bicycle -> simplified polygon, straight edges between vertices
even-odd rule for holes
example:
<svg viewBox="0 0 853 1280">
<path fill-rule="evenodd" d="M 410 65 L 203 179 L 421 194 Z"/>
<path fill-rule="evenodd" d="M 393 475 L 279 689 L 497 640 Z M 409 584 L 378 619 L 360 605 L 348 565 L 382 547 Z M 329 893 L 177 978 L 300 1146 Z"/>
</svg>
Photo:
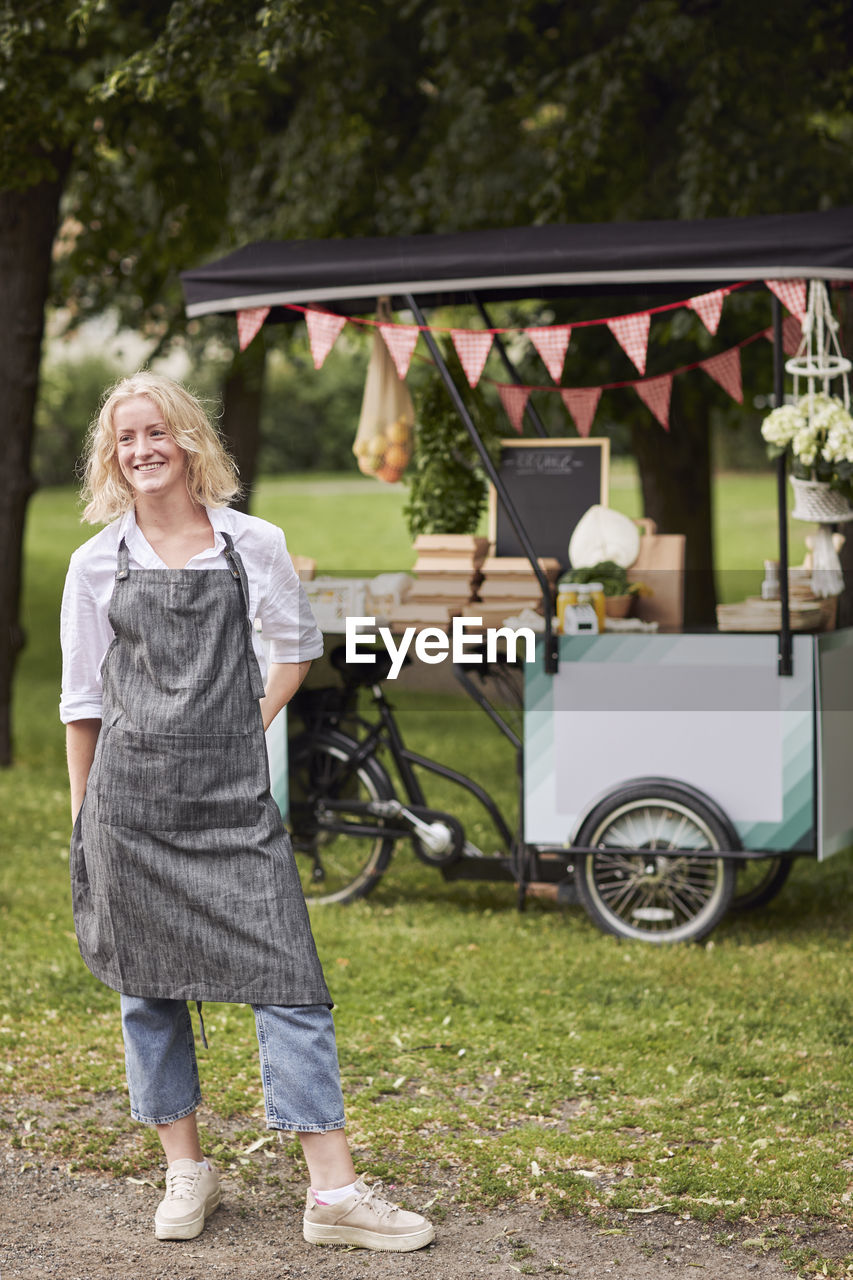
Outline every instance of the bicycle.
<svg viewBox="0 0 853 1280">
<path fill-rule="evenodd" d="M 293 844 L 307 900 L 313 904 L 345 902 L 370 894 L 387 868 L 398 840 L 410 839 L 418 859 L 454 879 L 454 868 L 463 859 L 467 865 L 465 877 L 518 881 L 520 854 L 517 839 L 492 796 L 473 778 L 408 748 L 383 685 L 391 665 L 387 653 L 377 653 L 376 664 L 347 665 L 343 645 L 331 652 L 330 661 L 341 677 L 342 686 L 300 691 L 293 705 L 306 727 L 289 745 L 290 820 Z M 463 788 L 481 805 L 494 829 L 501 851 L 490 855 L 469 840 L 460 820 L 446 811 L 429 807 L 416 770 L 423 770 Z M 357 712 L 359 690 L 367 689 L 377 716 L 371 721 Z M 378 754 L 384 748 L 393 760 L 403 798 Z M 522 741 L 495 710 L 493 714 L 518 751 Z"/>
<path fill-rule="evenodd" d="M 386 871 L 399 840 L 410 840 L 417 857 L 449 879 L 479 879 L 516 883 L 520 907 L 531 892 L 564 905 L 580 903 L 601 930 L 648 941 L 696 940 L 707 935 L 728 909 L 747 910 L 762 905 L 781 890 L 790 869 L 790 858 L 756 858 L 738 863 L 720 854 L 739 847 L 735 830 L 709 798 L 661 778 L 638 779 L 603 798 L 586 815 L 573 845 L 553 848 L 523 844 L 485 788 L 466 775 L 407 747 L 383 686 L 392 659 L 378 651 L 375 664 L 347 665 L 343 645 L 329 655 L 342 685 L 301 691 L 293 705 L 306 727 L 289 745 L 290 817 L 294 851 L 309 904 L 344 903 L 370 894 Z M 416 771 L 423 770 L 468 791 L 487 814 L 498 840 L 499 850 L 488 854 L 470 840 L 457 816 L 429 806 Z M 463 668 L 455 667 L 457 680 L 514 746 L 519 780 L 523 775 L 521 738 Z M 376 718 L 359 715 L 358 700 L 360 690 L 368 689 Z M 378 756 L 383 749 L 391 757 L 400 786 Z M 485 663 L 477 669 L 482 678 L 496 673 Z M 507 664 L 501 659 L 496 666 L 507 677 Z"/>
</svg>

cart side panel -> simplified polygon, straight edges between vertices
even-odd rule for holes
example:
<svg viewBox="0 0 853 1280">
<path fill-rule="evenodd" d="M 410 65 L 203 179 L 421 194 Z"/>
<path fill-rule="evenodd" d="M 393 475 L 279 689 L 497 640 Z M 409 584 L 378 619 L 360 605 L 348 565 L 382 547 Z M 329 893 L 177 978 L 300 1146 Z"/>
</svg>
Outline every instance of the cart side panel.
<svg viewBox="0 0 853 1280">
<path fill-rule="evenodd" d="M 853 748 L 853 628 L 822 634 L 817 638 L 818 790 L 818 856 L 822 859 L 853 845 L 853 787 L 851 783 L 851 752 Z"/>
<path fill-rule="evenodd" d="M 527 666 L 525 686 L 525 838 L 533 844 L 563 844 L 570 840 L 588 809 L 604 796 L 638 776 L 661 776 L 687 783 L 712 797 L 732 819 L 745 849 L 783 851 L 813 849 L 815 840 L 814 765 L 814 645 L 811 637 L 795 637 L 794 677 L 782 678 L 777 675 L 778 644 L 776 635 L 666 635 L 561 637 L 561 665 L 555 677 L 544 674 L 542 646 L 538 645 L 536 666 Z"/>
</svg>

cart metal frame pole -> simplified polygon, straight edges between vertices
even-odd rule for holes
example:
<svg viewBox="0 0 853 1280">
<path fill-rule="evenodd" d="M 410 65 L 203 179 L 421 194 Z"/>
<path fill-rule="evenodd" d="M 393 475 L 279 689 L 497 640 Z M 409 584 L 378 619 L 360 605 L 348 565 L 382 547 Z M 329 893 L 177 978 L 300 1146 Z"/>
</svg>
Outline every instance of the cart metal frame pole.
<svg viewBox="0 0 853 1280">
<path fill-rule="evenodd" d="M 550 586 L 538 562 L 535 551 L 509 494 L 504 486 L 438 346 L 427 324 L 418 302 L 412 294 L 406 294 L 406 306 L 411 310 L 459 415 L 479 456 L 488 477 L 494 486 L 525 554 L 530 562 L 547 605 L 544 611 L 545 671 L 549 674 L 556 674 L 559 664 L 559 639 L 552 631 L 550 601 Z"/>
<path fill-rule="evenodd" d="M 510 360 L 505 347 L 499 335 L 495 332 L 493 340 L 506 370 L 515 385 L 523 385 L 520 376 Z M 548 438 L 549 434 L 539 414 L 528 397 L 524 411 L 538 435 L 543 438 Z M 490 329 L 494 327 L 484 305 L 477 295 L 472 292 L 471 296 L 481 316 L 486 327 Z"/>
<path fill-rule="evenodd" d="M 787 518 L 786 458 L 784 452 L 777 460 L 777 494 L 781 627 L 779 639 L 778 672 L 780 676 L 793 676 L 792 645 L 789 602 L 789 558 Z M 784 402 L 784 359 L 782 309 L 779 299 L 773 294 L 772 299 L 774 374 L 774 407 L 780 407 Z"/>
</svg>

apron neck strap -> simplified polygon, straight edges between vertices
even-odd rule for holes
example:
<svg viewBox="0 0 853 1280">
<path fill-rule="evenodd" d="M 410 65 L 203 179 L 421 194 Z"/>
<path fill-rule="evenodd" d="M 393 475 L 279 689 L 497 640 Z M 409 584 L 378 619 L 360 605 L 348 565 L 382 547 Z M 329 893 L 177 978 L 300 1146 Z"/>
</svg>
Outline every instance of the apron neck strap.
<svg viewBox="0 0 853 1280">
<path fill-rule="evenodd" d="M 126 538 L 122 537 L 118 548 L 117 557 L 117 563 L 116 580 L 121 581 L 127 579 L 129 575 L 129 554 L 125 539 Z"/>
<path fill-rule="evenodd" d="M 249 588 L 247 575 L 241 558 L 234 548 L 232 536 L 223 530 L 221 531 L 225 546 L 224 554 L 229 566 L 229 570 L 234 578 L 239 582 L 247 619 L 249 614 Z"/>
</svg>

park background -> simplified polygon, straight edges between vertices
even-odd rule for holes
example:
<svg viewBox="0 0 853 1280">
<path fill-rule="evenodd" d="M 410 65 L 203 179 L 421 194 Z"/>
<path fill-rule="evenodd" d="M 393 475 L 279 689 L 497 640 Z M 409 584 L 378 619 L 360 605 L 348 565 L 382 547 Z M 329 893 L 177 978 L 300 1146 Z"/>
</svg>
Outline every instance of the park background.
<svg viewBox="0 0 853 1280">
<path fill-rule="evenodd" d="M 257 481 L 251 509 L 283 525 L 293 550 L 316 557 L 322 570 L 368 573 L 412 563 L 404 491 L 347 475 L 368 349 L 349 329 L 317 375 L 300 325 L 268 330 L 240 355 L 232 320 L 185 321 L 177 272 L 251 240 L 460 230 L 499 225 L 770 213 L 852 205 L 853 63 L 843 4 L 603 3 L 592 9 L 553 3 L 235 4 L 64 2 L 5 6 L 0 17 L 0 325 L 2 542 L 0 680 L 3 743 L 0 926 L 5 981 L 0 999 L 4 1137 L 17 1168 L 47 1161 L 119 1178 L 157 1176 L 156 1143 L 127 1119 L 116 997 L 93 980 L 76 954 L 67 889 L 68 815 L 58 697 L 58 599 L 69 552 L 83 538 L 72 475 L 82 436 L 105 383 L 145 361 L 175 370 L 216 401 L 246 479 Z M 373 1171 L 435 1186 L 438 1199 L 497 1204 L 532 1198 L 548 1213 L 666 1212 L 708 1219 L 720 1237 L 746 1220 L 762 1248 L 778 1243 L 802 1273 L 846 1274 L 853 1255 L 827 1257 L 809 1247 L 801 1223 L 850 1223 L 852 1169 L 849 855 L 797 866 L 783 895 L 758 916 L 730 918 L 704 946 L 656 950 L 599 936 L 580 913 L 537 902 L 518 914 L 510 888 L 446 884 L 402 851 L 369 901 L 313 914 L 335 1001 L 353 1138 Z M 610 435 L 617 458 L 612 501 L 717 554 L 717 594 L 728 599 L 727 571 L 760 576 L 760 557 L 773 552 L 773 482 L 756 441 L 770 386 L 770 347 L 760 343 L 744 358 L 745 407 L 736 406 L 698 372 L 676 380 L 668 435 L 630 394 L 605 394 L 593 431 Z M 265 1155 L 250 1011 L 219 1005 L 210 1019 L 212 1049 L 202 1064 L 212 1151 L 245 1184 L 277 1179 L 288 1197 L 293 1161 Z M 401 708 L 413 747 L 472 770 L 511 805 L 513 764 L 473 706 L 410 693 Z M 652 323 L 649 373 L 701 358 L 712 349 L 699 324 L 678 314 Z M 591 383 L 620 377 L 620 353 L 591 329 L 570 351 L 565 380 Z M 638 294 L 607 303 L 496 309 L 495 324 L 621 313 L 648 302 Z M 719 339 L 723 347 L 769 322 L 769 303 L 752 296 L 728 300 Z M 416 406 L 434 396 L 431 370 L 417 363 L 411 377 Z M 507 434 L 485 389 L 477 409 Z M 569 421 L 543 405 L 554 434 L 571 434 Z M 216 1119 L 229 1120 L 227 1143 L 216 1137 Z"/>
</svg>

